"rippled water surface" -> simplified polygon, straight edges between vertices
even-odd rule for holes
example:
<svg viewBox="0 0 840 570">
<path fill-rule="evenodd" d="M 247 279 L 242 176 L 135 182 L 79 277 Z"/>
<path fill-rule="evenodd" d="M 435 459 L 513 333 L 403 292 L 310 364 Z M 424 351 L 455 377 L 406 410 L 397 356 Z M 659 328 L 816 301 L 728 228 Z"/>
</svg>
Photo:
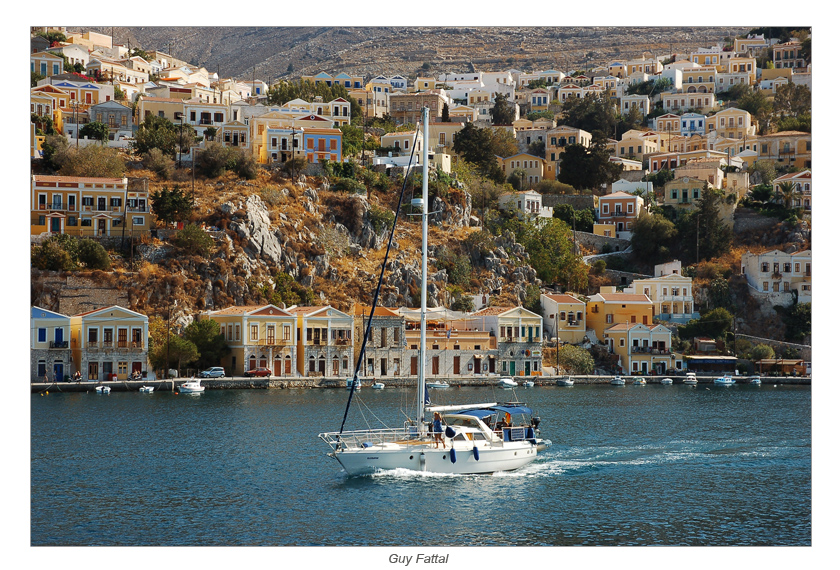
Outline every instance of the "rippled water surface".
<svg viewBox="0 0 840 570">
<path fill-rule="evenodd" d="M 542 418 L 542 435 L 554 443 L 536 462 L 519 471 L 489 476 L 449 476 L 400 471 L 347 479 L 316 434 L 339 429 L 347 396 L 344 390 L 251 390 L 209 391 L 201 395 L 118 393 L 33 395 L 31 402 L 31 544 L 36 545 L 558 545 L 811 545 L 811 392 L 809 387 L 699 387 L 646 385 L 519 388 L 514 396 L 532 405 Z M 388 389 L 381 391 L 363 390 L 352 406 L 347 428 L 401 421 L 400 405 L 412 410 L 412 390 Z M 435 392 L 435 403 L 507 401 L 514 392 L 475 388 Z"/>
</svg>

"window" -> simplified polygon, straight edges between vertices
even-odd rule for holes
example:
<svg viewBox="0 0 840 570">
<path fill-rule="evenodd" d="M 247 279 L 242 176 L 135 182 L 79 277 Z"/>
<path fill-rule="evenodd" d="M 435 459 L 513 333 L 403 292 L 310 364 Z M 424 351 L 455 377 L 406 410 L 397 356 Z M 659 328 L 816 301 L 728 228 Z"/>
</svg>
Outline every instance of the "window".
<svg viewBox="0 0 840 570">
<path fill-rule="evenodd" d="M 253 323 L 250 327 L 250 340 L 253 341 L 257 341 L 258 339 L 259 329 L 258 325 L 254 324 Z"/>
<path fill-rule="evenodd" d="M 39 328 L 38 331 L 38 342 L 46 342 L 47 331 L 46 328 Z"/>
<path fill-rule="evenodd" d="M 98 342 L 98 329 L 94 328 L 89 328 L 88 331 L 88 343 L 90 343 L 94 344 Z"/>
<path fill-rule="evenodd" d="M 609 324 L 613 323 L 613 315 L 611 314 L 607 314 L 606 317 L 606 323 Z"/>
</svg>

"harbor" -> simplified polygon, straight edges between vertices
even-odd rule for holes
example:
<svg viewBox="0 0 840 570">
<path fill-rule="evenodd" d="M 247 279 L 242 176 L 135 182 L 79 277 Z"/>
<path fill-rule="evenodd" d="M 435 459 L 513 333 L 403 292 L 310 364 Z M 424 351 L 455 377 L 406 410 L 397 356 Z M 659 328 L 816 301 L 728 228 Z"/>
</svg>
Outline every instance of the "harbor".
<svg viewBox="0 0 840 570">
<path fill-rule="evenodd" d="M 693 388 L 684 384 L 613 387 L 605 384 L 502 390 L 488 386 L 441 390 L 431 393 L 435 403 L 452 404 L 519 396 L 542 418 L 541 433 L 553 444 L 530 465 L 505 475 L 445 475 L 398 471 L 348 478 L 316 435 L 340 422 L 348 396 L 344 389 L 211 389 L 193 396 L 164 391 L 145 394 L 112 391 L 109 396 L 79 393 L 31 395 L 31 546 L 112 545 L 451 546 L 688 545 L 811 545 L 811 388 L 799 385 L 765 384 Z M 356 402 L 390 425 L 405 419 L 395 412 L 405 403 L 409 410 L 416 390 L 409 388 L 362 389 L 350 410 L 347 429 L 363 428 Z M 495 519 L 514 504 L 524 525 L 512 533 L 509 525 Z M 462 530 L 474 520 L 492 521 L 473 534 Z M 407 511 L 414 512 L 416 525 L 400 524 Z M 364 512 L 364 524 L 346 525 Z M 435 528 L 435 532 L 417 533 L 415 527 Z"/>
<path fill-rule="evenodd" d="M 287 377 L 253 378 L 234 377 L 230 378 L 201 378 L 201 384 L 209 390 L 254 389 L 346 389 L 346 378 L 309 378 Z M 31 393 L 62 392 L 94 392 L 97 386 L 106 386 L 116 392 L 127 392 L 138 391 L 145 386 L 153 387 L 155 391 L 175 391 L 176 387 L 192 378 L 184 377 L 164 380 L 121 380 L 97 382 L 45 382 L 31 383 Z M 537 386 L 555 386 L 560 378 L 571 378 L 576 385 L 609 385 L 614 376 L 600 375 L 565 375 L 561 376 L 533 376 L 526 378 Z M 466 387 L 492 387 L 498 384 L 500 377 L 481 377 L 437 376 L 436 381 L 448 384 L 450 390 Z M 399 388 L 416 386 L 416 377 L 361 377 L 362 389 L 379 381 L 387 387 Z M 811 376 L 781 376 L 777 377 L 761 377 L 764 384 L 811 386 Z M 647 384 L 661 384 L 664 379 L 671 378 L 674 384 L 682 384 L 683 376 L 644 376 Z M 712 385 L 718 376 L 696 376 L 698 384 Z M 738 384 L 749 384 L 751 376 L 736 376 L 732 379 Z M 526 377 L 514 377 L 515 381 L 521 386 Z M 627 376 L 626 380 L 629 385 L 639 376 Z"/>
</svg>

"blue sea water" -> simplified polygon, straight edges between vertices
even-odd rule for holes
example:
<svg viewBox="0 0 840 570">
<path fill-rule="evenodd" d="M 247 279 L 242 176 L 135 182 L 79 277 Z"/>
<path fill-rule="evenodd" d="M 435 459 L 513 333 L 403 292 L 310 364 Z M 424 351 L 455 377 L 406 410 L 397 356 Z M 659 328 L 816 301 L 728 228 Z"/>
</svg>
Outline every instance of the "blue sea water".
<svg viewBox="0 0 840 570">
<path fill-rule="evenodd" d="M 31 545 L 120 545 L 439 546 L 704 545 L 811 545 L 811 387 L 753 386 L 709 387 L 649 386 L 593 386 L 521 388 L 514 392 L 479 388 L 450 389 L 432 394 L 436 404 L 517 400 L 527 401 L 542 418 L 542 434 L 554 444 L 532 464 L 516 472 L 478 476 L 433 475 L 404 471 L 347 478 L 316 434 L 339 428 L 348 395 L 344 390 L 219 390 L 197 395 L 125 392 L 33 395 L 31 401 Z M 413 410 L 413 390 L 390 388 L 382 391 L 362 390 L 352 405 L 348 427 L 402 423 L 400 409 Z"/>
</svg>

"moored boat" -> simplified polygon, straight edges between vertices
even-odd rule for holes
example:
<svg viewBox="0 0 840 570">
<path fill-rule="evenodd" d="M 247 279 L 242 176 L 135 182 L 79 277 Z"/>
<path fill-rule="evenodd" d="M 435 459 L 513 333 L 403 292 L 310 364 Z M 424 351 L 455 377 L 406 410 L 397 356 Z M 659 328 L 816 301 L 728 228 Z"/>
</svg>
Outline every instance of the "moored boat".
<svg viewBox="0 0 840 570">
<path fill-rule="evenodd" d="M 96 386 L 95 391 L 100 394 L 109 394 L 111 390 L 111 388 L 107 386 Z"/>
<path fill-rule="evenodd" d="M 523 383 L 523 387 L 528 387 L 528 388 L 536 386 L 534 385 L 536 384 L 532 381 L 526 381 L 524 382 Z"/>
<path fill-rule="evenodd" d="M 497 383 L 497 387 L 504 388 L 515 388 L 519 384 L 511 378 L 501 378 Z"/>
<path fill-rule="evenodd" d="M 727 386 L 735 384 L 735 380 L 731 377 L 727 375 L 715 378 L 714 383 L 716 385 L 722 385 Z"/>
<path fill-rule="evenodd" d="M 750 378 L 749 383 L 752 385 L 761 385 L 761 380 L 759 376 L 754 376 Z"/>
<path fill-rule="evenodd" d="M 636 378 L 634 381 L 634 385 L 646 385 L 646 383 L 647 383 L 645 378 Z"/>
<path fill-rule="evenodd" d="M 205 391 L 205 387 L 201 385 L 201 381 L 196 379 L 191 379 L 178 386 L 179 393 L 202 393 Z"/>
<path fill-rule="evenodd" d="M 432 389 L 445 389 L 450 387 L 450 386 L 447 382 L 443 381 L 438 381 L 434 382 L 430 382 L 426 384 L 426 387 Z"/>
<path fill-rule="evenodd" d="M 660 382 L 660 384 L 665 385 L 671 385 L 673 384 L 673 380 L 670 378 L 663 378 Z"/>
<path fill-rule="evenodd" d="M 371 385 L 371 388 L 375 390 L 379 390 L 384 389 L 385 386 L 384 383 L 378 382 L 376 382 Z"/>
<path fill-rule="evenodd" d="M 569 387 L 573 386 L 574 385 L 574 381 L 570 376 L 566 376 L 568 377 L 561 378 L 556 381 L 556 385 L 560 386 Z"/>
<path fill-rule="evenodd" d="M 151 393 L 155 390 L 153 386 L 144 386 L 146 385 L 139 387 L 139 392 L 144 393 Z"/>
<path fill-rule="evenodd" d="M 352 378 L 348 378 L 346 381 L 346 389 L 349 390 L 354 387 L 353 386 L 354 382 Z M 360 390 L 362 386 L 361 381 L 357 378 L 355 381 L 355 390 Z"/>
<path fill-rule="evenodd" d="M 610 382 L 611 385 L 618 385 L 622 386 L 625 385 L 625 380 L 620 376 L 615 376 Z"/>
<path fill-rule="evenodd" d="M 688 372 L 683 382 L 685 384 L 691 385 L 695 385 L 697 384 L 697 380 L 696 375 L 694 372 Z"/>
</svg>

